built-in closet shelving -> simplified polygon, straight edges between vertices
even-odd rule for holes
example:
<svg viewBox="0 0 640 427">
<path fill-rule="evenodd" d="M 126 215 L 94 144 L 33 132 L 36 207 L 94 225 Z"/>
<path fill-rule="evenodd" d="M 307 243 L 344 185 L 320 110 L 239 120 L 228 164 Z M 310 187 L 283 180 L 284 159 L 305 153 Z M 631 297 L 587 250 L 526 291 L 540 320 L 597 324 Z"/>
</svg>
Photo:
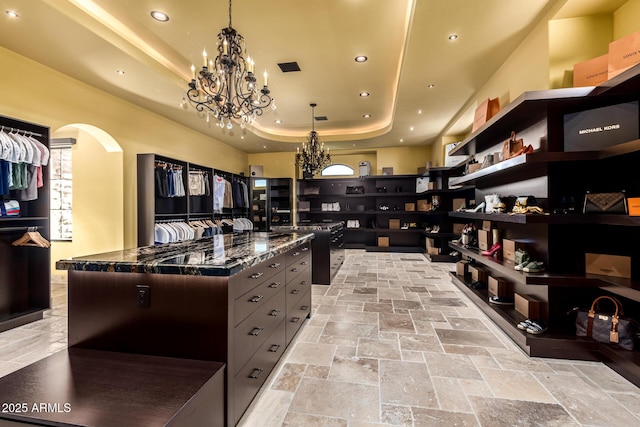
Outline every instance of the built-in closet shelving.
<svg viewBox="0 0 640 427">
<path fill-rule="evenodd" d="M 473 199 L 473 188 L 466 186 L 448 188 L 448 168 L 433 168 L 424 175 L 387 175 L 356 178 L 304 179 L 297 181 L 297 212 L 299 224 L 344 221 L 347 226 L 344 230 L 345 248 L 365 249 L 369 251 L 408 252 L 425 252 L 426 238 L 433 239 L 441 254 L 427 254 L 432 261 L 450 261 L 456 258 L 450 256 L 447 241 L 456 237 L 452 230 L 454 221 L 446 214 L 451 210 L 454 198 Z M 435 197 L 440 199 L 440 205 L 432 211 L 418 211 L 418 200 L 425 200 L 431 203 Z M 420 193 L 416 192 L 416 178 L 428 178 L 433 184 L 434 188 Z M 361 194 L 347 194 L 347 187 L 361 187 Z M 439 227 L 438 232 L 425 231 L 435 226 Z M 389 245 L 384 247 L 381 242 Z"/>
<path fill-rule="evenodd" d="M 37 320 L 42 319 L 44 311 L 50 308 L 50 249 L 36 246 L 13 246 L 12 242 L 22 237 L 29 228 L 35 228 L 45 239 L 50 240 L 50 203 L 49 166 L 45 166 L 42 173 L 43 185 L 38 191 L 38 199 L 30 201 L 20 201 L 13 189 L 8 195 L 0 196 L 3 200 L 19 200 L 21 215 L 17 217 L 0 216 L 0 332 Z M 6 132 L 15 132 L 30 135 L 49 148 L 50 131 L 48 127 L 7 117 L 0 116 L 0 124 Z"/>
<path fill-rule="evenodd" d="M 542 273 L 524 273 L 514 270 L 514 262 L 481 255 L 477 248 L 464 247 L 454 241 L 448 245 L 492 276 L 511 283 L 515 292 L 536 297 L 542 304 L 542 316 L 549 324 L 548 331 L 540 335 L 530 335 L 515 326 L 525 318 L 511 306 L 489 304 L 487 291 L 469 288 L 472 278 L 451 273 L 453 282 L 502 328 L 524 351 L 533 356 L 603 361 L 635 384 L 640 386 L 640 350 L 629 351 L 575 336 L 575 316 L 566 314 L 576 307 L 589 308 L 596 296 L 613 295 L 622 302 L 627 315 L 640 319 L 640 267 L 637 242 L 640 238 L 640 218 L 621 214 L 582 214 L 582 208 L 586 192 L 614 192 L 625 190 L 627 197 L 640 197 L 640 182 L 637 178 L 637 166 L 640 162 L 640 135 L 614 146 L 608 146 L 608 135 L 602 134 L 602 148 L 585 151 L 565 151 L 564 115 L 640 100 L 640 66 L 636 66 L 598 87 L 550 90 L 525 93 L 454 148 L 450 155 L 474 154 L 481 163 L 485 154 L 500 151 L 502 143 L 514 131 L 537 150 L 530 154 L 522 155 L 449 180 L 451 184 L 476 186 L 476 203 L 481 203 L 487 194 L 499 194 L 509 213 L 515 202 L 515 196 L 534 195 L 547 215 L 468 212 L 449 212 L 450 217 L 475 224 L 480 228 L 487 220 L 493 229 L 499 229 L 503 238 L 528 241 L 527 250 L 535 259 L 545 263 L 546 271 Z M 623 278 L 586 274 L 585 253 L 627 256 L 631 258 L 631 278 Z M 552 213 L 558 208 L 564 208 L 568 200 L 574 200 L 574 213 Z"/>
<path fill-rule="evenodd" d="M 292 225 L 293 212 L 292 207 L 292 178 L 251 178 L 251 217 L 254 223 L 254 230 L 259 231 L 270 231 L 272 226 L 287 226 Z"/>
<path fill-rule="evenodd" d="M 230 182 L 242 181 L 248 186 L 249 179 L 245 176 L 151 153 L 152 154 L 138 154 L 137 159 L 138 238 L 138 246 L 154 245 L 154 227 L 156 222 L 169 221 L 190 221 L 202 219 L 243 218 L 249 218 L 250 203 L 214 211 L 214 177 L 219 176 Z M 180 171 L 185 189 L 185 195 L 180 197 L 159 197 L 155 172 L 155 167 L 165 167 Z M 191 195 L 189 188 L 189 172 L 202 174 L 208 183 L 209 192 L 201 195 Z"/>
</svg>

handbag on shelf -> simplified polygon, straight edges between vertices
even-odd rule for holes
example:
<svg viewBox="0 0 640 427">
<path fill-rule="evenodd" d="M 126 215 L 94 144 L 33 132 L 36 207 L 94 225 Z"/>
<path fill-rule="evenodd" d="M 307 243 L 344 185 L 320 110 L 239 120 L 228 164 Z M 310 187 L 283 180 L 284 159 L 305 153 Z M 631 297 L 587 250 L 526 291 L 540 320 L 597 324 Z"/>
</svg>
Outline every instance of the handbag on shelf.
<svg viewBox="0 0 640 427">
<path fill-rule="evenodd" d="M 586 193 L 583 207 L 583 213 L 616 214 L 628 214 L 625 192 L 621 192 L 605 193 L 592 193 L 588 192 Z"/>
<path fill-rule="evenodd" d="M 578 310 L 576 321 L 576 335 L 578 336 L 591 338 L 599 342 L 607 344 L 615 344 L 620 347 L 627 350 L 633 350 L 638 330 L 638 323 L 633 319 L 629 319 L 623 318 L 623 307 L 619 300 L 615 298 L 607 296 L 600 296 L 594 300 L 589 310 Z M 599 303 L 604 300 L 610 301 L 614 304 L 615 309 L 613 314 L 605 313 L 600 310 Z"/>
<path fill-rule="evenodd" d="M 502 151 L 502 157 L 501 155 L 503 161 L 508 159 L 512 157 L 523 148 L 524 142 L 522 138 L 516 140 L 516 133 L 512 130 L 510 138 L 503 142 Z"/>
<path fill-rule="evenodd" d="M 364 186 L 347 186 L 346 189 L 346 194 L 364 194 Z"/>
<path fill-rule="evenodd" d="M 428 191 L 429 177 L 417 177 L 416 180 L 416 193 L 422 193 Z"/>
</svg>

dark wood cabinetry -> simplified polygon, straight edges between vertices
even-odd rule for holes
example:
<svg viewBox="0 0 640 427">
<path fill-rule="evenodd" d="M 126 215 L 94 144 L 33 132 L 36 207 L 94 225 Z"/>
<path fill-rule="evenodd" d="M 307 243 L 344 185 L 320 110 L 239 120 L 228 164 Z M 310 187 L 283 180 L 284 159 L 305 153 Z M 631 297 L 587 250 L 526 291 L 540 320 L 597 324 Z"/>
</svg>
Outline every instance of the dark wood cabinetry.
<svg viewBox="0 0 640 427">
<path fill-rule="evenodd" d="M 254 231 L 270 231 L 273 226 L 288 226 L 292 224 L 293 213 L 292 190 L 292 178 L 251 178 L 251 218 L 254 223 Z"/>
<path fill-rule="evenodd" d="M 271 257 L 229 276 L 211 276 L 180 274 L 153 274 L 100 271 L 69 271 L 69 347 L 76 348 L 220 362 L 225 364 L 225 403 L 226 425 L 232 426 L 237 423 L 310 313 L 311 307 L 311 272 L 312 254 L 310 241 L 303 241 L 287 251 Z M 137 293 L 140 286 L 148 286 L 150 304 L 146 307 L 138 304 Z M 213 236 L 231 238 L 236 236 Z M 250 241 L 247 246 L 255 247 Z"/>
<path fill-rule="evenodd" d="M 137 154 L 137 201 L 138 223 L 138 246 L 146 246 L 155 244 L 154 227 L 157 222 L 170 221 L 189 221 L 203 219 L 233 218 L 237 217 L 248 218 L 250 206 L 244 203 L 234 203 L 233 207 L 227 208 L 215 208 L 214 199 L 215 186 L 213 179 L 217 176 L 231 182 L 243 182 L 247 187 L 247 199 L 249 194 L 248 177 L 196 164 L 154 154 Z M 158 188 L 159 183 L 155 172 L 158 167 L 171 169 L 180 172 L 185 192 L 184 196 L 174 197 L 162 196 Z M 203 180 L 207 181 L 207 191 L 202 194 L 193 195 L 189 187 L 190 173 L 202 174 Z"/>
<path fill-rule="evenodd" d="M 453 208 L 453 199 L 458 198 L 466 200 L 473 199 L 473 188 L 466 186 L 448 188 L 449 168 L 434 168 L 424 175 L 388 175 L 357 178 L 313 179 L 298 180 L 297 186 L 298 203 L 297 207 L 298 225 L 331 221 L 343 221 L 346 225 L 344 232 L 344 248 L 361 248 L 370 251 L 425 252 L 425 237 L 434 239 L 442 257 L 433 256 L 433 261 L 448 261 L 452 259 L 446 246 L 446 239 L 454 239 L 453 226 L 454 221 L 446 214 Z M 416 178 L 422 178 L 433 183 L 433 188 L 420 193 L 416 192 Z M 434 205 L 434 199 L 440 203 L 430 211 L 419 210 L 419 200 Z M 430 231 L 437 226 L 437 232 Z"/>
<path fill-rule="evenodd" d="M 499 229 L 502 238 L 527 241 L 527 251 L 537 260 L 544 262 L 546 269 L 543 273 L 524 273 L 514 270 L 514 262 L 480 255 L 480 250 L 450 243 L 452 248 L 488 271 L 489 275 L 511 281 L 515 293 L 533 296 L 543 303 L 542 317 L 550 324 L 548 331 L 540 335 L 527 334 L 515 326 L 526 318 L 509 306 L 488 304 L 488 291 L 468 288 L 471 278 L 452 274 L 453 281 L 479 305 L 524 351 L 533 356 L 596 360 L 601 360 L 636 384 L 640 384 L 640 358 L 637 350 L 629 351 L 575 337 L 575 317 L 567 314 L 574 307 L 588 308 L 598 295 L 614 295 L 622 301 L 626 313 L 640 319 L 636 313 L 640 313 L 640 271 L 636 241 L 640 238 L 640 218 L 621 214 L 582 214 L 582 208 L 586 192 L 613 192 L 625 190 L 628 197 L 640 197 L 640 186 L 636 172 L 640 156 L 640 137 L 609 147 L 606 131 L 601 133 L 602 148 L 585 151 L 565 151 L 564 122 L 566 115 L 640 99 L 640 65 L 609 81 L 604 87 L 553 90 L 525 93 L 456 147 L 451 154 L 473 154 L 481 163 L 483 156 L 500 150 L 502 143 L 514 130 L 536 149 L 533 153 L 516 157 L 449 180 L 454 185 L 474 185 L 476 189 L 476 203 L 481 203 L 486 195 L 498 193 L 510 212 L 517 196 L 534 195 L 546 215 L 531 214 L 450 212 L 451 217 L 480 225 L 484 221 L 489 221 L 493 229 Z M 631 278 L 624 278 L 586 274 L 585 253 L 627 256 L 631 258 Z"/>
<path fill-rule="evenodd" d="M 50 308 L 50 249 L 32 246 L 13 246 L 12 242 L 23 236 L 30 228 L 34 228 L 46 239 L 50 239 L 50 199 L 49 166 L 43 166 L 42 171 L 43 186 L 38 189 L 38 196 L 36 200 L 23 201 L 18 198 L 15 190 L 10 190 L 8 194 L 0 197 L 4 201 L 18 199 L 20 207 L 20 216 L 0 216 L 0 332 L 27 323 L 41 319 L 44 311 Z M 0 124 L 5 132 L 13 132 L 29 135 L 49 148 L 49 128 L 44 126 L 6 117 L 0 115 Z"/>
</svg>

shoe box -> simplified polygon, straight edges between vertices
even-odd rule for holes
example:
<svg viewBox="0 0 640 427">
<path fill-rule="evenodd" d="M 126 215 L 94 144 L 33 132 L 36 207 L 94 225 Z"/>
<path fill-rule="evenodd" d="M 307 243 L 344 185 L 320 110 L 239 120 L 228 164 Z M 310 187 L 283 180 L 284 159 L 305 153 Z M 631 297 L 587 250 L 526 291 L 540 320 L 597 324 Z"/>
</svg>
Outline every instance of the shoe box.
<svg viewBox="0 0 640 427">
<path fill-rule="evenodd" d="M 503 258 L 507 260 L 514 261 L 515 257 L 515 252 L 519 249 L 523 249 L 521 250 L 527 251 L 527 246 L 533 242 L 529 240 L 502 239 L 502 244 Z"/>
<path fill-rule="evenodd" d="M 501 278 L 497 278 L 489 275 L 488 280 L 488 291 L 490 295 L 496 296 L 502 298 L 513 298 L 513 284 Z"/>
<path fill-rule="evenodd" d="M 537 319 L 541 318 L 541 312 L 542 314 L 541 306 L 542 302 L 530 295 L 515 293 L 514 296 L 514 307 L 516 311 L 524 316 L 529 319 Z"/>
<path fill-rule="evenodd" d="M 470 265 L 469 267 L 469 271 L 471 275 L 472 282 L 479 282 L 486 283 L 487 277 L 487 271 L 483 268 L 476 265 Z"/>
<path fill-rule="evenodd" d="M 462 277 L 466 276 L 469 272 L 469 261 L 465 260 L 461 260 L 456 263 L 456 275 Z"/>
<path fill-rule="evenodd" d="M 378 246 L 379 247 L 389 247 L 389 237 L 385 236 L 380 236 L 377 238 Z"/>
<path fill-rule="evenodd" d="M 631 257 L 627 256 L 612 255 L 604 254 L 586 253 L 585 256 L 586 273 L 626 278 L 631 278 Z"/>
</svg>

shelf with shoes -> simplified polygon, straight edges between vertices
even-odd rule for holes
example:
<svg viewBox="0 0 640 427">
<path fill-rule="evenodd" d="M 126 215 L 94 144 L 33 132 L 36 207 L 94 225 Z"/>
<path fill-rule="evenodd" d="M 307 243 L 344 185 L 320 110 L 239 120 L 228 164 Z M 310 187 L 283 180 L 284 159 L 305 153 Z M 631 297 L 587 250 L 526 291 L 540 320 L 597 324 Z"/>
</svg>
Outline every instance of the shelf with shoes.
<svg viewBox="0 0 640 427">
<path fill-rule="evenodd" d="M 448 174 L 453 168 L 432 168 L 426 177 L 422 175 L 389 175 L 354 178 L 304 179 L 297 181 L 297 207 L 296 216 L 298 223 L 311 223 L 338 219 L 346 222 L 345 247 L 351 248 L 356 247 L 371 250 L 378 245 L 378 236 L 389 235 L 388 250 L 408 251 L 409 247 L 426 253 L 424 231 L 426 227 L 438 226 L 443 232 L 452 233 L 455 220 L 448 217 L 448 213 L 452 208 L 454 199 L 463 199 L 464 203 L 474 198 L 473 187 L 466 186 L 456 189 L 442 188 L 448 181 Z M 416 192 L 418 179 L 426 186 L 426 190 L 420 193 Z M 348 227 L 350 220 L 359 221 L 360 227 Z M 397 228 L 391 228 L 388 223 L 395 218 L 398 223 Z M 447 249 L 445 239 L 441 246 Z M 438 204 L 433 208 L 434 199 Z"/>
<path fill-rule="evenodd" d="M 488 158 L 486 167 L 448 181 L 453 185 L 475 185 L 476 204 L 491 205 L 487 198 L 496 194 L 505 205 L 502 212 L 491 212 L 464 210 L 450 212 L 449 217 L 483 227 L 483 244 L 492 246 L 488 236 L 519 242 L 536 259 L 544 264 L 545 272 L 527 274 L 515 270 L 513 262 L 484 256 L 477 250 L 449 241 L 448 245 L 476 264 L 485 268 L 487 275 L 510 282 L 514 293 L 533 296 L 548 308 L 544 318 L 549 324 L 549 331 L 526 339 L 525 344 L 513 329 L 517 316 L 495 314 L 496 308 L 459 278 L 453 280 L 464 292 L 477 296 L 473 300 L 482 310 L 493 314 L 492 318 L 519 346 L 532 355 L 578 359 L 600 360 L 636 384 L 640 384 L 640 351 L 627 351 L 575 337 L 575 319 L 566 314 L 574 307 L 588 308 L 595 298 L 602 295 L 612 295 L 621 300 L 627 314 L 640 313 L 640 265 L 636 261 L 637 242 L 640 237 L 640 217 L 607 212 L 606 205 L 600 213 L 582 213 L 587 193 L 624 193 L 625 197 L 640 197 L 640 183 L 637 179 L 637 166 L 640 162 L 640 148 L 638 111 L 640 107 L 640 64 L 624 73 L 624 78 L 614 78 L 601 87 L 552 90 L 524 94 L 452 150 L 451 155 L 464 154 Z M 632 131 L 616 135 L 609 133 L 598 135 L 598 128 L 581 123 L 579 129 L 594 129 L 594 132 L 572 133 L 571 120 L 601 120 L 601 112 L 630 110 L 627 123 L 616 112 L 615 119 Z M 536 148 L 533 153 L 520 155 L 494 164 L 490 162 L 512 131 Z M 624 267 L 600 270 L 628 277 L 618 277 L 588 274 L 592 267 L 587 254 L 621 257 Z M 532 196 L 535 203 L 545 214 L 522 213 L 521 205 L 512 213 L 516 201 L 525 196 Z M 589 140 L 574 141 L 576 135 L 591 135 Z M 551 350 L 533 349 L 542 342 Z"/>
</svg>

